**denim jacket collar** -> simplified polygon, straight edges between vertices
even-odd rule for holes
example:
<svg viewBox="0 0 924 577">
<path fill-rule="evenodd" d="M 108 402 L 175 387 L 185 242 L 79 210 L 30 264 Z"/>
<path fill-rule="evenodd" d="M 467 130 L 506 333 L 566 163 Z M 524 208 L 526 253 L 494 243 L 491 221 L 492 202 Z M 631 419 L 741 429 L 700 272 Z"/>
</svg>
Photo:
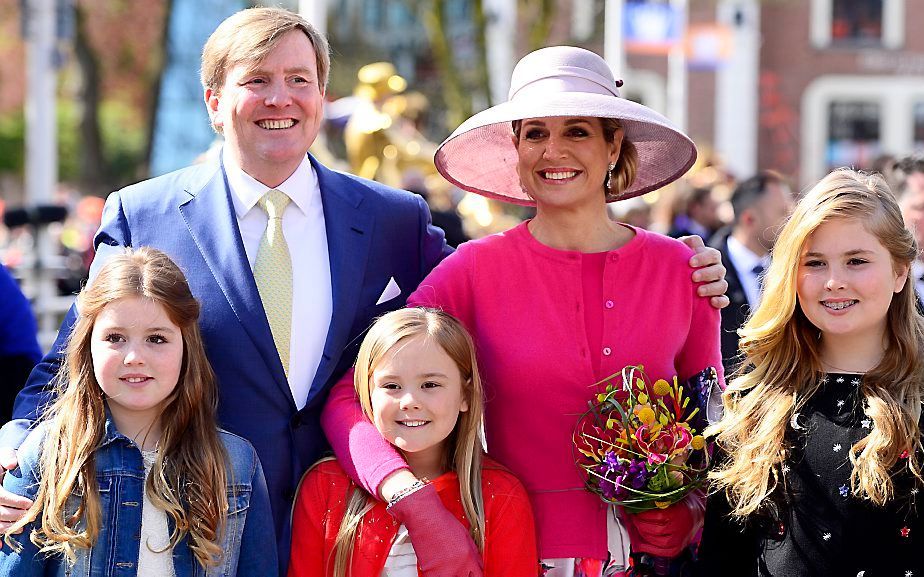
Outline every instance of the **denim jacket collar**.
<svg viewBox="0 0 924 577">
<path fill-rule="evenodd" d="M 136 447 L 140 450 L 140 446 L 134 441 L 119 431 L 115 423 L 109 405 L 105 404 L 105 419 L 103 435 L 100 441 L 99 448 L 102 448 L 117 441 L 123 442 L 132 447 Z"/>
</svg>

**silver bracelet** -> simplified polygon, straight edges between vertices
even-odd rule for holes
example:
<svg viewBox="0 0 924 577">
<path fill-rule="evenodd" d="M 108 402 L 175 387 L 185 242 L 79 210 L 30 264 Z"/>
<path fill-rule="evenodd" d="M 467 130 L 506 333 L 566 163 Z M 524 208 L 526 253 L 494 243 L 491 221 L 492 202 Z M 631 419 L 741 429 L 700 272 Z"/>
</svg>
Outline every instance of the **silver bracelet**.
<svg viewBox="0 0 924 577">
<path fill-rule="evenodd" d="M 427 483 L 421 480 L 416 480 L 413 484 L 396 492 L 389 501 L 387 508 L 390 508 L 396 504 L 400 500 L 425 487 Z"/>
</svg>

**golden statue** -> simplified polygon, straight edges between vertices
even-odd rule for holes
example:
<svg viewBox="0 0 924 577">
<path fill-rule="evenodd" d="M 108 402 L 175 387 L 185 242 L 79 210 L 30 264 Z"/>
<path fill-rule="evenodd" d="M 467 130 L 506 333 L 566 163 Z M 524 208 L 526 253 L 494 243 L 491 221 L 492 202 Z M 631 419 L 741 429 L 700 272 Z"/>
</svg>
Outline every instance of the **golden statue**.
<svg viewBox="0 0 924 577">
<path fill-rule="evenodd" d="M 407 82 L 396 73 L 395 66 L 388 62 L 377 62 L 362 67 L 358 73 L 358 83 L 354 91 L 358 103 L 345 128 L 344 137 L 350 170 L 359 176 L 375 180 L 394 187 L 401 187 L 406 171 L 414 171 L 425 176 L 429 186 L 433 181 L 432 176 L 437 175 L 432 159 L 437 146 L 425 138 L 416 128 L 414 120 L 428 105 L 426 97 L 418 93 L 405 93 Z"/>
</svg>

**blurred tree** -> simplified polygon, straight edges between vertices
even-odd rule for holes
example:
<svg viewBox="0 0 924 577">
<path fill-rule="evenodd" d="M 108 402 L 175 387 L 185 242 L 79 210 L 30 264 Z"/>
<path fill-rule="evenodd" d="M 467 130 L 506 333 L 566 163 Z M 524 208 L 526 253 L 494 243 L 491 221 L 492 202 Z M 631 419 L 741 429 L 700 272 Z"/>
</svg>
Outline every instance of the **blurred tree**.
<svg viewBox="0 0 924 577">
<path fill-rule="evenodd" d="M 146 177 L 151 125 L 164 58 L 164 44 L 170 0 L 149 0 L 145 2 L 126 0 L 75 0 L 76 28 L 74 47 L 80 79 L 79 101 L 81 105 L 79 131 L 82 140 L 79 180 L 88 192 L 104 193 L 128 182 Z"/>
<path fill-rule="evenodd" d="M 90 190 L 99 190 L 107 180 L 108 170 L 104 162 L 103 145 L 99 120 L 99 111 L 101 98 L 100 63 L 91 45 L 87 28 L 87 7 L 84 3 L 74 5 L 75 26 L 74 51 L 78 67 L 81 72 L 82 80 L 80 84 L 80 117 L 78 129 L 82 144 L 79 164 L 78 179 L 83 188 Z"/>
<path fill-rule="evenodd" d="M 0 116 L 0 172 L 22 172 L 24 164 L 24 132 L 25 128 L 24 117 L 21 110 Z"/>
<path fill-rule="evenodd" d="M 471 0 L 467 3 L 471 19 L 472 37 L 474 52 L 474 68 L 460 69 L 453 43 L 458 34 L 454 34 L 454 28 L 458 28 L 461 24 L 447 16 L 447 0 L 405 0 L 411 11 L 420 17 L 430 44 L 437 74 L 441 80 L 443 89 L 442 94 L 446 106 L 444 121 L 446 128 L 450 130 L 472 115 L 474 99 L 489 102 L 489 81 L 485 38 L 486 19 L 482 0 Z"/>
<path fill-rule="evenodd" d="M 527 17 L 530 23 L 528 30 L 528 51 L 532 51 L 547 45 L 553 23 L 555 19 L 559 2 L 555 0 L 518 0 L 518 10 Z"/>
<path fill-rule="evenodd" d="M 145 161 L 149 144 L 150 122 L 163 62 L 163 46 L 170 0 L 149 0 L 142 2 L 127 0 L 73 0 L 74 34 L 71 46 L 63 46 L 62 67 L 59 72 L 58 125 L 60 180 L 80 183 L 83 192 L 101 195 L 131 181 L 147 176 Z M 26 90 L 25 65 L 19 0 L 0 0 L 0 99 L 0 172 L 22 172 L 24 152 L 23 106 Z"/>
<path fill-rule="evenodd" d="M 444 3 L 440 0 L 417 0 L 418 13 L 423 14 L 423 23 L 430 41 L 436 65 L 443 82 L 446 111 L 445 121 L 448 126 L 457 125 L 471 114 L 471 99 L 467 98 L 446 31 L 446 27 L 444 19 Z"/>
</svg>

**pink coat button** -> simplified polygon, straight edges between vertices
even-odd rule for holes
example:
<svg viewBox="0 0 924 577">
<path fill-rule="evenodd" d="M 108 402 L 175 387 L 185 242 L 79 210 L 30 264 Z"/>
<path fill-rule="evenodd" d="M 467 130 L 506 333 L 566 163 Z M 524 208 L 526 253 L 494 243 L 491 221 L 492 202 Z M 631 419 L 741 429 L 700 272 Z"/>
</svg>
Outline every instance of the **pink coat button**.
<svg viewBox="0 0 924 577">
<path fill-rule="evenodd" d="M 611 309 L 614 307 L 614 303 L 612 300 L 609 300 L 605 301 L 605 308 L 610 309 Z"/>
<path fill-rule="evenodd" d="M 605 356 L 609 356 L 612 352 L 611 348 L 609 347 L 604 347 L 602 352 Z"/>
</svg>

